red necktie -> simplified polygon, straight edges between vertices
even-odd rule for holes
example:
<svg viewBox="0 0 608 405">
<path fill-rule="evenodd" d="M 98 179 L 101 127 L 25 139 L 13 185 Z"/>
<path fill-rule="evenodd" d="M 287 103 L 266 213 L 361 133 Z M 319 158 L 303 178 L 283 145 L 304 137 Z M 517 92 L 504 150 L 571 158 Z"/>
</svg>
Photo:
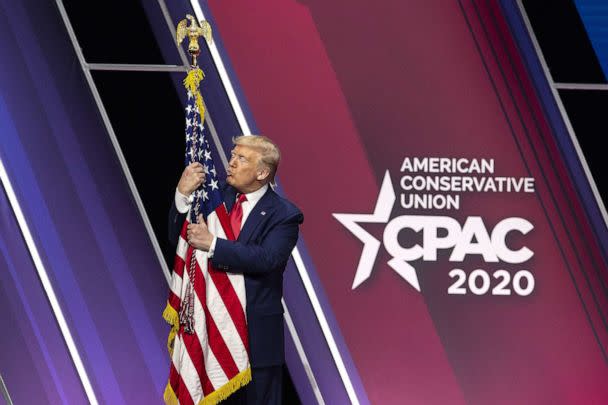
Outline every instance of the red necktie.
<svg viewBox="0 0 608 405">
<path fill-rule="evenodd" d="M 243 214 L 242 206 L 242 202 L 247 201 L 246 194 L 240 194 L 237 199 L 237 200 L 231 210 L 229 217 L 231 226 L 234 234 L 235 240 L 237 239 L 240 233 Z"/>
</svg>

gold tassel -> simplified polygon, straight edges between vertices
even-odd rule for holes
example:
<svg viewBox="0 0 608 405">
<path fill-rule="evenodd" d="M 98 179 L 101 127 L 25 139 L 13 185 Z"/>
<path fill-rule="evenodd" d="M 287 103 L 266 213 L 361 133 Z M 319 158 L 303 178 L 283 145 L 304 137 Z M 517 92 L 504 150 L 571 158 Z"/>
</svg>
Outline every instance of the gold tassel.
<svg viewBox="0 0 608 405">
<path fill-rule="evenodd" d="M 164 320 L 168 323 L 173 326 L 179 325 L 179 315 L 177 311 L 170 305 L 168 301 L 167 302 L 166 307 L 164 310 L 162 315 Z"/>
<path fill-rule="evenodd" d="M 201 123 L 205 122 L 204 121 L 205 111 L 203 100 L 199 87 L 200 83 L 204 78 L 204 73 L 200 68 L 196 67 L 196 68 L 190 70 L 183 82 L 186 89 L 191 92 L 194 96 L 196 100 L 196 104 L 199 109 L 199 111 L 201 118 Z"/>
</svg>

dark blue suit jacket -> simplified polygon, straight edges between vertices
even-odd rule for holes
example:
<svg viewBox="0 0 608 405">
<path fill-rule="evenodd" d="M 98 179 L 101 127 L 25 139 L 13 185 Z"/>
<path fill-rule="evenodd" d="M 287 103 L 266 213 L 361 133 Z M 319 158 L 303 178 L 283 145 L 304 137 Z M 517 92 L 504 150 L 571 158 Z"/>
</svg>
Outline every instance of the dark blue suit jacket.
<svg viewBox="0 0 608 405">
<path fill-rule="evenodd" d="M 250 352 L 250 361 L 253 367 L 262 367 L 283 364 L 284 360 L 283 308 L 281 302 L 283 290 L 283 272 L 292 250 L 297 242 L 300 225 L 303 221 L 303 215 L 297 207 L 277 194 L 270 187 L 248 216 L 236 241 L 230 241 L 218 238 L 212 260 L 214 267 L 219 270 L 235 273 L 243 273 L 246 291 L 246 308 L 248 324 Z M 169 226 L 171 242 L 176 243 L 186 214 L 179 214 L 174 203 L 169 218 Z M 230 186 L 224 186 L 222 191 L 229 212 L 236 198 L 236 190 Z"/>
</svg>

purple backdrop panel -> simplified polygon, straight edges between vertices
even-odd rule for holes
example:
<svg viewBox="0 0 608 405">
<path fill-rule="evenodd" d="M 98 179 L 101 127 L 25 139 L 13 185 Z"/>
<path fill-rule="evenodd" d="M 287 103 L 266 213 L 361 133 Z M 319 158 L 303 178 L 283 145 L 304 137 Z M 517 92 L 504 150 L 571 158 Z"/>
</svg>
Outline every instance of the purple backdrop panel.
<svg viewBox="0 0 608 405">
<path fill-rule="evenodd" d="M 5 112 L 14 125 L 14 132 L 3 132 L 0 152 L 35 240 L 72 332 L 98 400 L 109 403 L 133 402 L 160 403 L 168 372 L 168 356 L 166 352 L 166 327 L 160 315 L 166 298 L 166 282 L 132 198 L 115 153 L 98 114 L 57 10 L 54 4 L 39 5 L 32 2 L 0 2 L 2 59 L 11 61 L 0 69 L 0 90 L 5 102 Z M 43 25 L 37 20 L 41 15 L 46 17 Z M 49 350 L 56 350 L 53 342 L 48 342 Z M 50 41 L 53 47 L 42 47 Z"/>
<path fill-rule="evenodd" d="M 11 207 L 2 188 L 0 196 L 0 304 L 3 312 L 2 321 L 4 326 L 0 338 L 0 365 L 0 372 L 15 403 L 84 403 L 86 398 L 60 331 L 58 327 L 41 284 Z M 5 134 L 11 130 L 6 115 L 2 113 L 4 105 L 0 99 L 0 130 Z"/>
</svg>

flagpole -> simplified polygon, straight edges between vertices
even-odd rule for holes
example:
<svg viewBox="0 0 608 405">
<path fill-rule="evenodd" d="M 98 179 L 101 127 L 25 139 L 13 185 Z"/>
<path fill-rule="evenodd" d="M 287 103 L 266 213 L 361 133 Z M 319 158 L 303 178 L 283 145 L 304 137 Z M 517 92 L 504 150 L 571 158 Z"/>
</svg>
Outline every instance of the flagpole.
<svg viewBox="0 0 608 405">
<path fill-rule="evenodd" d="M 251 370 L 248 351 L 248 335 L 246 323 L 245 290 L 243 275 L 229 275 L 214 269 L 205 251 L 198 251 L 188 243 L 183 226 L 178 240 L 175 265 L 170 287 L 170 294 L 162 317 L 172 326 L 167 342 L 171 360 L 169 378 L 164 395 L 165 403 L 173 405 L 183 400 L 208 405 L 217 404 L 251 381 Z M 234 240 L 223 198 L 217 184 L 217 174 L 208 141 L 205 136 L 204 117 L 205 109 L 199 86 L 205 76 L 196 61 L 201 51 L 197 40 L 201 36 L 211 43 L 211 28 L 206 21 L 197 22 L 192 16 L 188 15 L 177 25 L 176 38 L 178 46 L 187 36 L 189 40 L 188 50 L 192 64 L 184 81 L 188 94 L 186 110 L 186 143 L 185 166 L 195 163 L 202 165 L 206 180 L 191 194 L 190 211 L 184 224 L 196 224 L 199 214 L 203 215 L 209 227 L 219 236 Z M 239 299 L 226 306 L 226 294 Z M 220 325 L 234 325 L 219 333 L 215 322 Z M 207 326 L 206 319 L 217 319 Z M 216 356 L 213 351 L 217 349 L 223 356 Z M 208 294 L 205 286 L 212 286 Z"/>
</svg>

